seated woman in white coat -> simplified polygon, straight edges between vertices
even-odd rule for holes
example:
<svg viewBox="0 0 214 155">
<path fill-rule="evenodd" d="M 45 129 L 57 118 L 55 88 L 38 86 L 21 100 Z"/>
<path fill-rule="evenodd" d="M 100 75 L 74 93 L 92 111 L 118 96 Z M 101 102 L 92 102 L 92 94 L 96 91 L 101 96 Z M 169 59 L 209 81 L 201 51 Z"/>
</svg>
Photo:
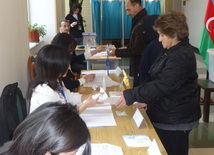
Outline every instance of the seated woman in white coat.
<svg viewBox="0 0 214 155">
<path fill-rule="evenodd" d="M 30 102 L 30 113 L 40 106 L 42 104 L 46 102 L 54 102 L 59 101 L 62 103 L 70 103 L 74 105 L 77 105 L 79 113 L 80 113 L 85 109 L 88 107 L 94 106 L 98 103 L 97 100 L 92 98 L 92 95 L 82 95 L 78 93 L 73 93 L 66 89 L 61 79 L 61 78 L 65 76 L 69 68 L 70 60 L 70 55 L 66 49 L 65 48 L 54 45 L 47 45 L 43 47 L 42 47 L 38 53 L 35 63 L 35 68 L 36 76 L 34 80 L 30 82 L 27 92 L 27 98 Z"/>
</svg>

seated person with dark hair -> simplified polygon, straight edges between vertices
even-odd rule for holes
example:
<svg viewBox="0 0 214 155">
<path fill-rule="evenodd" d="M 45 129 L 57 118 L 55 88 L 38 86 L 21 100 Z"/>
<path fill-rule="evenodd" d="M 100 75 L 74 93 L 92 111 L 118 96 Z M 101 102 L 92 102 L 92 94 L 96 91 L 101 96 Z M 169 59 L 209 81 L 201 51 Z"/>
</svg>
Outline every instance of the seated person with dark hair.
<svg viewBox="0 0 214 155">
<path fill-rule="evenodd" d="M 74 51 L 75 51 L 76 45 L 76 40 L 70 35 L 66 33 L 59 33 L 53 38 L 52 43 L 53 44 L 58 45 L 63 47 L 66 48 L 71 55 L 71 70 L 74 72 L 80 73 L 82 69 L 83 70 L 86 70 L 86 65 L 84 61 L 88 58 L 92 56 L 97 53 L 104 51 L 107 48 L 102 46 L 90 52 L 85 52 L 84 54 L 76 55 Z M 94 79 L 95 75 L 96 74 L 91 74 L 79 79 L 80 80 L 72 80 L 72 73 L 69 71 L 66 77 L 63 78 L 63 81 L 67 89 L 68 89 L 71 91 L 73 91 L 73 89 L 78 87 L 88 81 L 92 81 Z"/>
<path fill-rule="evenodd" d="M 53 154 L 63 155 L 80 153 L 84 155 L 91 155 L 90 134 L 86 125 L 84 121 L 80 117 L 77 112 L 76 107 L 69 104 L 63 104 L 60 102 L 49 102 L 41 105 L 26 118 L 16 129 L 13 135 L 13 139 L 9 148 L 3 155 L 55 155 Z"/>
</svg>

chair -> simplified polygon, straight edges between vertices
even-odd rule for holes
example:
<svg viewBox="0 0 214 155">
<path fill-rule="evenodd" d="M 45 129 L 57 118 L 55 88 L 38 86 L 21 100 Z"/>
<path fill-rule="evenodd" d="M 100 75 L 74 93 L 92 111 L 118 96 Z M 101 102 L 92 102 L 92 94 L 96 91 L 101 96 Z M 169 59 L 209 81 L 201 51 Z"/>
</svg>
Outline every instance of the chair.
<svg viewBox="0 0 214 155">
<path fill-rule="evenodd" d="M 34 80 L 35 76 L 35 69 L 34 71 L 35 65 L 35 60 L 34 56 L 29 56 L 28 59 L 28 68 L 31 81 L 32 80 Z"/>
</svg>

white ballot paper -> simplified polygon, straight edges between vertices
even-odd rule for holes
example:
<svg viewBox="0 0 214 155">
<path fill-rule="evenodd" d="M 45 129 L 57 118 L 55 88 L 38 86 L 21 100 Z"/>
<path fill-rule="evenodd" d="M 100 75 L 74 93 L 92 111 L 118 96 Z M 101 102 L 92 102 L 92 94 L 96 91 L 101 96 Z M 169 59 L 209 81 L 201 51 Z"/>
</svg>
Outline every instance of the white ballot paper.
<svg viewBox="0 0 214 155">
<path fill-rule="evenodd" d="M 123 155 L 123 152 L 121 147 L 114 145 L 106 143 L 102 143 L 100 144 L 91 144 L 91 147 L 92 155 Z"/>
<path fill-rule="evenodd" d="M 95 127 L 112 126 L 117 126 L 111 107 L 110 103 L 105 103 L 103 104 L 98 104 L 94 107 L 90 107 L 83 111 L 80 115 L 80 116 L 85 122 L 88 128 L 89 127 Z"/>
<path fill-rule="evenodd" d="M 115 105 L 120 98 L 122 93 L 123 92 L 109 92 L 109 97 L 105 100 L 104 101 L 104 102 L 108 102 L 112 105 Z"/>
<path fill-rule="evenodd" d="M 108 97 L 107 93 L 105 91 L 101 86 L 100 89 L 100 93 L 98 101 L 101 102 L 105 101 Z"/>
<path fill-rule="evenodd" d="M 146 135 L 123 135 L 123 138 L 126 143 L 127 146 L 132 147 L 147 147 L 151 145 L 151 141 L 149 137 Z"/>
</svg>

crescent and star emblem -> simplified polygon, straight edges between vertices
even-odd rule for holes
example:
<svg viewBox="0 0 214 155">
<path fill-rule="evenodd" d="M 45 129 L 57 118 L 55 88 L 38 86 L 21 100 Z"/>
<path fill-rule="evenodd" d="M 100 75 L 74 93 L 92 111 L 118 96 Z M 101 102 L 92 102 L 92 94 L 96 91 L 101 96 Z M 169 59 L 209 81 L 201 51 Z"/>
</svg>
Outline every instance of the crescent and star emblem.
<svg viewBox="0 0 214 155">
<path fill-rule="evenodd" d="M 206 23 L 206 29 L 210 32 L 214 32 L 214 29 L 210 30 L 209 27 L 210 22 L 214 20 L 214 17 L 212 17 L 208 19 Z"/>
</svg>

